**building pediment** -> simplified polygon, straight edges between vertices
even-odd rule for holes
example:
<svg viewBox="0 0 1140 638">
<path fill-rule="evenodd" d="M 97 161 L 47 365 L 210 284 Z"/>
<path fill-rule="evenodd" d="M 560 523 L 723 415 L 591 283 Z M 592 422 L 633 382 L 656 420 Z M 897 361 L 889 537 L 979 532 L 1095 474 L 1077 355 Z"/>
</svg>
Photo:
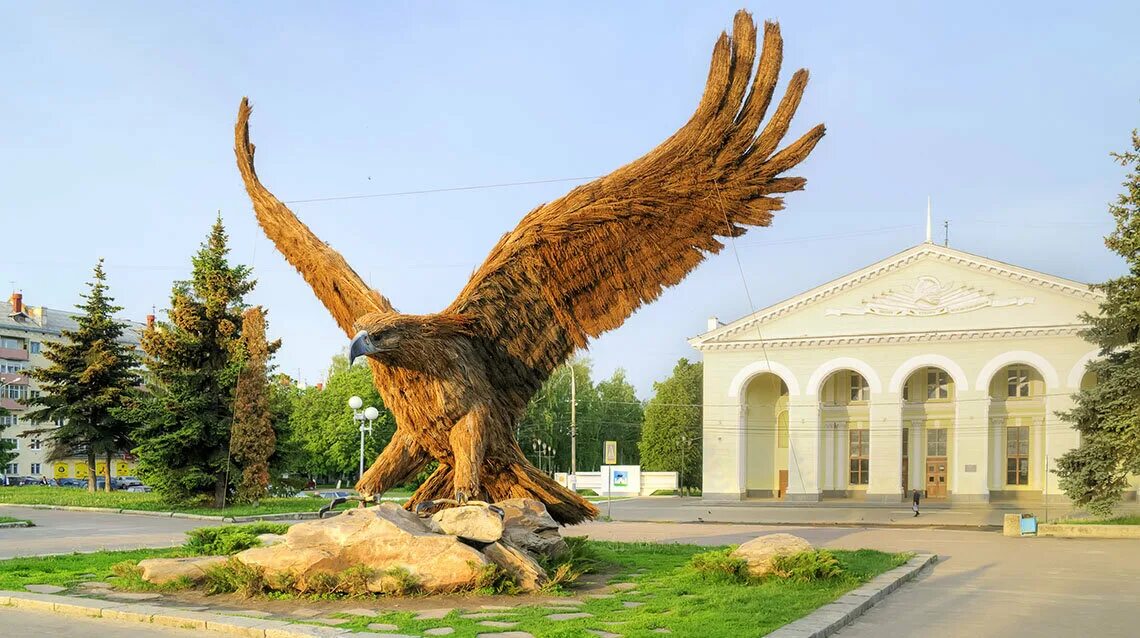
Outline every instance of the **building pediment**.
<svg viewBox="0 0 1140 638">
<path fill-rule="evenodd" d="M 1081 328 L 1079 317 L 1082 312 L 1095 313 L 1102 296 L 1082 283 L 1018 267 L 934 244 L 923 244 L 689 340 L 698 349 L 715 348 L 734 343 L 778 342 L 820 345 L 877 341 L 919 340 L 986 334 L 1008 336 L 1013 331 L 1070 335 Z"/>
</svg>

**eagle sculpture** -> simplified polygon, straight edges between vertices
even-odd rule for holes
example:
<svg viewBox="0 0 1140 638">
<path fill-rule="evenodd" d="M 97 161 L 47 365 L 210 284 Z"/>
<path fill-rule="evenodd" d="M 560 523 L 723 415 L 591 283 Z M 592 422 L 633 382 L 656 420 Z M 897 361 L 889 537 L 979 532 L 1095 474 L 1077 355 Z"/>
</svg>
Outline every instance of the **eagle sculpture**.
<svg viewBox="0 0 1140 638">
<path fill-rule="evenodd" d="M 731 38 L 723 32 L 714 47 L 706 88 L 696 112 L 683 127 L 647 155 L 528 213 L 513 231 L 504 235 L 450 306 L 435 315 L 399 314 L 385 297 L 367 286 L 340 254 L 323 242 L 257 179 L 248 128 L 250 105 L 242 99 L 235 128 L 237 164 L 261 227 L 287 260 L 299 271 L 351 341 L 349 357 L 367 356 L 375 385 L 398 425 L 390 442 L 355 486 L 364 498 L 373 498 L 413 477 L 434 459 L 440 464 L 405 506 L 409 508 L 440 499 L 497 501 L 525 496 L 543 502 L 557 522 L 571 524 L 594 518 L 599 511 L 586 500 L 564 488 L 528 462 L 512 434 L 529 401 L 552 372 L 592 338 L 618 327 L 637 309 L 680 281 L 708 255 L 724 248 L 718 237 L 740 237 L 749 226 L 767 226 L 784 204 L 781 194 L 804 188 L 805 179 L 783 175 L 806 158 L 825 133 L 822 123 L 778 151 L 801 99 L 809 74 L 797 70 L 770 119 L 761 127 L 775 90 L 782 57 L 782 41 L 777 24 L 766 22 L 760 59 L 754 70 L 758 33 L 749 12 L 737 12 Z"/>
</svg>

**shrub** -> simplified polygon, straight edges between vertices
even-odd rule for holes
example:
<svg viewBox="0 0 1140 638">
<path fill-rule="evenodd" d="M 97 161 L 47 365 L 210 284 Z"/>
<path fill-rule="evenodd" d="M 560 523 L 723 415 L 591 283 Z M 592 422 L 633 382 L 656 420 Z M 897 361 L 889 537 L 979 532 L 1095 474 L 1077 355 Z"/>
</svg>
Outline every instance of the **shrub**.
<svg viewBox="0 0 1140 638">
<path fill-rule="evenodd" d="M 417 577 L 405 568 L 397 566 L 388 569 L 383 574 L 382 583 L 383 593 L 398 596 L 409 596 L 417 593 L 421 590 L 421 585 Z"/>
<path fill-rule="evenodd" d="M 473 586 L 477 595 L 517 594 L 521 590 L 513 577 L 497 564 L 491 563 L 478 568 Z"/>
<path fill-rule="evenodd" d="M 691 568 L 702 575 L 725 579 L 735 582 L 745 582 L 749 578 L 747 562 L 741 558 L 732 556 L 732 552 L 735 548 L 730 547 L 724 549 L 695 554 L 691 558 L 689 564 Z"/>
<path fill-rule="evenodd" d="M 257 522 L 248 524 L 198 528 L 187 532 L 188 539 L 183 548 L 193 555 L 230 555 L 259 545 L 258 535 L 267 533 L 284 534 L 289 526 L 283 523 Z"/>
<path fill-rule="evenodd" d="M 582 489 L 575 490 L 579 495 L 586 496 L 598 496 L 598 494 L 595 490 L 587 488 Z"/>
<path fill-rule="evenodd" d="M 215 566 L 207 569 L 205 575 L 204 588 L 207 594 L 236 593 L 248 598 L 266 592 L 267 584 L 263 570 L 258 567 L 245 565 L 236 559 L 232 558 L 224 564 Z"/>
<path fill-rule="evenodd" d="M 783 578 L 800 582 L 805 582 L 828 579 L 838 577 L 844 574 L 844 570 L 835 556 L 828 551 L 820 549 L 776 557 L 773 563 L 773 573 Z"/>
</svg>

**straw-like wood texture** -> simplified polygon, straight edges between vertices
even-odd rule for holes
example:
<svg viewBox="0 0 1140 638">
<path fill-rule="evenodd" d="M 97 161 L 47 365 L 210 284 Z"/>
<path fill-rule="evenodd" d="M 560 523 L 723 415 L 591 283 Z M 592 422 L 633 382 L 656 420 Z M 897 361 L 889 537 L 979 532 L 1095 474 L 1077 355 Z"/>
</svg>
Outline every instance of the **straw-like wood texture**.
<svg viewBox="0 0 1140 638">
<path fill-rule="evenodd" d="M 569 524 L 594 517 L 598 511 L 582 498 L 564 489 L 527 462 L 512 433 L 529 400 L 551 373 L 590 338 L 621 325 L 637 308 L 656 299 L 664 288 L 680 282 L 706 255 L 724 248 L 717 237 L 740 236 L 748 226 L 766 226 L 783 206 L 782 193 L 803 189 L 805 179 L 781 176 L 805 158 L 825 132 L 821 124 L 777 152 L 806 87 L 807 71 L 797 71 L 767 124 L 760 128 L 773 96 L 783 53 L 778 25 L 766 23 L 760 60 L 753 74 L 757 33 L 749 13 L 736 14 L 732 38 L 723 33 L 715 45 L 706 88 L 698 109 L 686 125 L 646 156 L 527 214 L 514 231 L 504 236 L 455 301 L 439 315 L 398 315 L 384 297 L 366 286 L 340 255 L 323 243 L 257 180 L 248 132 L 249 106 L 244 98 L 238 113 L 235 153 L 260 224 L 287 259 L 299 270 L 348 336 L 365 329 L 377 351 L 369 356 L 375 383 L 399 425 L 392 441 L 356 486 L 364 494 L 379 494 L 417 472 L 435 457 L 441 465 L 407 505 L 462 492 L 469 497 L 495 500 L 524 495 L 544 502 L 558 521 Z"/>
</svg>

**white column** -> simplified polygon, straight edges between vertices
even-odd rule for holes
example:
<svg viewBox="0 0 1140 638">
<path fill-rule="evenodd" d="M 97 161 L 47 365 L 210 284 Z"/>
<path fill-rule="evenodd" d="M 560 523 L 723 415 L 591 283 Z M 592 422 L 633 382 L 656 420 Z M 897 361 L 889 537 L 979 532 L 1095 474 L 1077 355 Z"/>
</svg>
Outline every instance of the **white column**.
<svg viewBox="0 0 1140 638">
<path fill-rule="evenodd" d="M 872 395 L 869 407 L 870 451 L 870 479 L 867 491 L 867 501 L 898 502 L 902 500 L 902 477 L 901 473 L 902 453 L 902 430 L 900 396 L 898 393 L 880 392 Z"/>
<path fill-rule="evenodd" d="M 740 500 L 744 497 L 746 461 L 747 452 L 744 405 L 734 406 L 703 406 L 703 497 L 710 500 Z"/>
<path fill-rule="evenodd" d="M 1068 412 L 1076 405 L 1070 394 L 1059 394 L 1046 396 L 1045 409 L 1044 446 L 1049 471 L 1045 475 L 1045 482 L 1043 486 L 1050 500 L 1064 500 L 1055 471 L 1058 458 L 1066 452 L 1079 446 L 1080 440 L 1079 432 L 1067 422 L 1061 421 L 1056 412 Z M 1073 393 L 1078 390 L 1072 387 Z"/>
<path fill-rule="evenodd" d="M 903 425 L 910 428 L 909 439 L 909 485 L 911 490 L 924 490 L 925 455 L 922 422 L 918 420 L 909 420 Z"/>
<path fill-rule="evenodd" d="M 959 391 L 956 397 L 956 416 L 952 431 L 954 440 L 953 454 L 949 460 L 951 471 L 951 501 L 956 502 L 985 502 L 989 500 L 990 449 L 991 445 L 988 410 L 989 400 L 987 390 Z"/>
<path fill-rule="evenodd" d="M 788 493 L 786 500 L 811 502 L 820 500 L 821 494 L 820 471 L 821 447 L 819 403 L 817 397 L 790 396 L 789 401 L 789 453 L 788 466 L 789 470 Z"/>
</svg>

